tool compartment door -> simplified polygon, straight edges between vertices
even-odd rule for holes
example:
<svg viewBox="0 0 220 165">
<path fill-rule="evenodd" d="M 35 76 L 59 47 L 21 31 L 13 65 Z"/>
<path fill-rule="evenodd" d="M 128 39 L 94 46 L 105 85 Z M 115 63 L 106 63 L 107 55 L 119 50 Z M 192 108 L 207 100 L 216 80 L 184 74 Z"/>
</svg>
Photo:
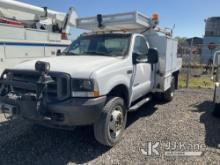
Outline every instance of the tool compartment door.
<svg viewBox="0 0 220 165">
<path fill-rule="evenodd" d="M 14 42 L 9 42 L 5 44 L 5 55 L 7 59 L 16 58 L 25 58 L 42 57 L 44 54 L 44 44 L 36 43 L 32 43 Z"/>
</svg>

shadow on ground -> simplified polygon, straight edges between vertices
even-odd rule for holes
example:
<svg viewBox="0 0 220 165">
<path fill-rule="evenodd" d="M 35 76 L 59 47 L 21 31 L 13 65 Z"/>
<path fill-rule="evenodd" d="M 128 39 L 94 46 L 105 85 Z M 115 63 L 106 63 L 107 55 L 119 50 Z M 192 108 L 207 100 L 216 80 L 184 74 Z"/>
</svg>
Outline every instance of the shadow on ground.
<svg viewBox="0 0 220 165">
<path fill-rule="evenodd" d="M 161 104 L 165 104 L 164 102 L 152 101 L 148 103 L 140 108 L 136 111 L 128 113 L 127 127 L 128 127 L 139 119 L 145 117 L 149 117 L 155 113 L 157 109 L 156 106 L 157 105 Z"/>
<path fill-rule="evenodd" d="M 79 127 L 72 131 L 68 131 L 51 129 L 32 125 L 22 120 L 14 120 L 14 121 L 2 123 L 0 126 L 0 165 L 9 164 L 33 164 L 46 165 L 50 164 L 57 165 L 64 165 L 70 162 L 81 164 L 86 163 L 100 156 L 109 150 L 111 148 L 100 145 L 95 139 L 93 135 L 93 130 L 91 126 L 83 127 Z M 151 116 L 156 110 L 155 106 L 156 102 L 151 102 L 139 109 L 138 111 L 130 113 L 128 116 L 128 127 L 142 117 Z"/>
<path fill-rule="evenodd" d="M 206 101 L 200 104 L 194 105 L 193 106 L 198 109 L 194 112 L 198 112 L 201 113 L 200 120 L 200 122 L 204 124 L 206 133 L 205 138 L 205 143 L 207 147 L 218 148 L 220 147 L 218 147 L 220 144 L 220 118 L 218 118 L 214 117 L 212 113 L 214 108 L 213 102 L 209 101 Z"/>
</svg>

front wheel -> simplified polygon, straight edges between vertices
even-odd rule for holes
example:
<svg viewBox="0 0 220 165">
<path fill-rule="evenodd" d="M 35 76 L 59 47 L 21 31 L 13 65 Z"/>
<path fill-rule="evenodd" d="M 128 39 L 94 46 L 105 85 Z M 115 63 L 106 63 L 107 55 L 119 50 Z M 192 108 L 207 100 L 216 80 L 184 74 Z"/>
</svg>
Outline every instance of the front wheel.
<svg viewBox="0 0 220 165">
<path fill-rule="evenodd" d="M 113 97 L 109 98 L 104 108 L 100 117 L 96 123 L 94 125 L 94 134 L 97 141 L 104 145 L 109 146 L 113 146 L 119 142 L 120 141 L 124 131 L 126 125 L 127 117 L 127 112 L 124 103 L 123 99 L 119 97 Z"/>
</svg>

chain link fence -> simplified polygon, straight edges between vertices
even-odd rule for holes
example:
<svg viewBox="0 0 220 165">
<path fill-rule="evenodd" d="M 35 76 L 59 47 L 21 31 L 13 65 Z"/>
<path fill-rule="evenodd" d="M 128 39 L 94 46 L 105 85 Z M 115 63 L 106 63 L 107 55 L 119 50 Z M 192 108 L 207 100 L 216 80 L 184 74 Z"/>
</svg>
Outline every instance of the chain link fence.
<svg viewBox="0 0 220 165">
<path fill-rule="evenodd" d="M 218 46 L 220 49 L 220 45 L 214 45 L 196 44 L 192 44 L 189 46 L 179 46 L 178 51 L 178 56 L 182 58 L 183 62 L 182 71 L 181 69 L 180 76 L 179 87 L 182 88 L 213 88 L 214 84 L 211 78 L 213 75 L 212 71 L 213 69 L 213 59 L 214 53 L 218 50 Z"/>
</svg>

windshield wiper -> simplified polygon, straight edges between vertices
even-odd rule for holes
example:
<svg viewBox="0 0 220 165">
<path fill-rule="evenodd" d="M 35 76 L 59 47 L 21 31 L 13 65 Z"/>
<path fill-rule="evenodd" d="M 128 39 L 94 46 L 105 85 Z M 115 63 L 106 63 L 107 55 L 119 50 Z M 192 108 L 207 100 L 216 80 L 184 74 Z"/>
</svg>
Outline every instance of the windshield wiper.
<svg viewBox="0 0 220 165">
<path fill-rule="evenodd" d="M 64 52 L 61 54 L 68 55 L 80 55 L 78 54 L 71 52 Z"/>
<path fill-rule="evenodd" d="M 91 55 L 89 54 L 98 55 L 103 55 L 108 56 L 110 54 L 102 52 L 90 51 L 86 51 L 88 52 L 83 52 L 84 54 Z"/>
</svg>

